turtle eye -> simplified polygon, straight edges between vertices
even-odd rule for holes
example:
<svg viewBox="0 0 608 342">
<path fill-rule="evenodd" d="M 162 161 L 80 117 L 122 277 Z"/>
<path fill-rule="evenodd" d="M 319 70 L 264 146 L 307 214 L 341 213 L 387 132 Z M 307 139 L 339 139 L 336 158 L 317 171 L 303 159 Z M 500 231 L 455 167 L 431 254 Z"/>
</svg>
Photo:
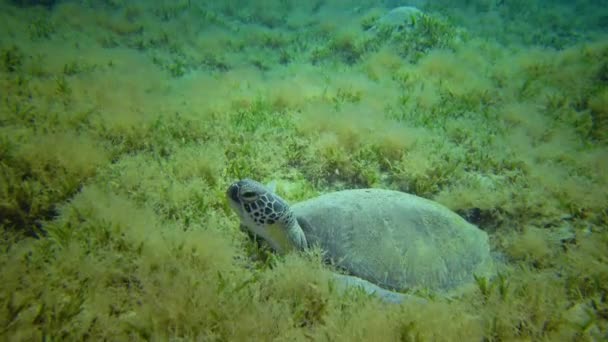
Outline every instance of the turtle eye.
<svg viewBox="0 0 608 342">
<path fill-rule="evenodd" d="M 244 200 L 251 201 L 256 200 L 258 196 L 256 192 L 252 191 L 246 191 L 242 193 L 241 192 L 241 196 Z"/>
</svg>

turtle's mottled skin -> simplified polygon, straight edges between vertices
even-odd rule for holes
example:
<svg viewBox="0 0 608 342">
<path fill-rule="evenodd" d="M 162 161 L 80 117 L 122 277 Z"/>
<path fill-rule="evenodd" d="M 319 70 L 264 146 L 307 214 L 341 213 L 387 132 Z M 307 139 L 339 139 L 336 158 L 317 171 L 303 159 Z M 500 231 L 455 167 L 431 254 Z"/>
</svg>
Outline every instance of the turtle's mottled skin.
<svg viewBox="0 0 608 342">
<path fill-rule="evenodd" d="M 273 193 L 263 185 L 257 182 L 246 179 L 235 183 L 230 186 L 227 192 L 227 196 L 231 206 L 241 219 L 241 225 L 253 233 L 264 238 L 278 253 L 285 253 L 291 250 L 296 249 L 302 250 L 307 247 L 307 242 L 304 233 L 295 218 L 293 212 L 285 201 L 281 198 Z"/>
<path fill-rule="evenodd" d="M 290 206 L 281 198 L 263 185 L 253 180 L 245 179 L 232 184 L 227 192 L 230 204 L 241 219 L 242 225 L 254 234 L 263 237 L 278 253 L 285 253 L 291 250 L 301 250 L 314 245 L 321 246 L 330 261 L 354 276 L 386 289 L 400 291 L 413 288 L 425 288 L 446 293 L 474 280 L 474 275 L 489 275 L 493 269 L 487 234 L 448 209 L 435 202 L 401 192 L 377 189 L 346 190 L 327 194 Z"/>
</svg>

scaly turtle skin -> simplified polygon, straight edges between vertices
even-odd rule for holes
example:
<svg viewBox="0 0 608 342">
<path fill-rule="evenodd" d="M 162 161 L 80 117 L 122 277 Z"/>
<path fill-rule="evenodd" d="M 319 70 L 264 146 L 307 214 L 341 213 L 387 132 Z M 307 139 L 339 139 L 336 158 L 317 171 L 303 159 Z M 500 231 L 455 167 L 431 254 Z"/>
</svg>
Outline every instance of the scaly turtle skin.
<svg viewBox="0 0 608 342">
<path fill-rule="evenodd" d="M 333 264 L 344 269 L 352 275 L 388 290 L 402 291 L 414 288 L 424 288 L 445 293 L 474 282 L 474 275 L 486 276 L 494 272 L 487 234 L 439 204 L 413 195 L 395 191 L 376 189 L 345 190 L 327 194 L 290 206 L 285 201 L 262 184 L 245 178 L 231 185 L 226 193 L 231 206 L 241 219 L 242 225 L 254 234 L 264 238 L 278 253 L 286 253 L 292 250 L 301 250 L 314 245 L 319 245 Z"/>
</svg>

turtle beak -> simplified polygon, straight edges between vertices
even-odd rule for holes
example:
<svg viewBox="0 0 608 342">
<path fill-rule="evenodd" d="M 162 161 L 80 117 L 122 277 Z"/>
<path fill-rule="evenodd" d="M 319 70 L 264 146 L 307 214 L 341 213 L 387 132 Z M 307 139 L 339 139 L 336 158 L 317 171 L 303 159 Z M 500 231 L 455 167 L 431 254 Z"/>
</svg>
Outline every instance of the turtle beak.
<svg viewBox="0 0 608 342">
<path fill-rule="evenodd" d="M 233 183 L 228 189 L 226 193 L 227 197 L 232 201 L 235 203 L 240 203 L 240 200 L 238 195 L 239 191 L 237 183 Z"/>
</svg>

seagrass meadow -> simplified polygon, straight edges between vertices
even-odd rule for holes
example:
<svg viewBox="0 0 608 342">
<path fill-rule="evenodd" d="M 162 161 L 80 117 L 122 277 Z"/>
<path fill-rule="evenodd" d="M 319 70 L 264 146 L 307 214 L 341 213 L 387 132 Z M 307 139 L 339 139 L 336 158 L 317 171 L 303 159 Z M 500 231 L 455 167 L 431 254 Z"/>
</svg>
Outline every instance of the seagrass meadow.
<svg viewBox="0 0 608 342">
<path fill-rule="evenodd" d="M 591 341 L 608 339 L 608 2 L 604 0 L 553 1 L 529 0 L 390 1 L 298 0 L 214 1 L 198 0 L 100 0 L 26 1 L 0 0 L 0 341 L 147 341 Z M 319 250 L 278 256 L 253 241 L 242 231 L 224 196 L 229 183 L 244 177 L 277 183 L 277 192 L 291 203 L 341 189 L 374 187 L 404 191 L 442 203 L 488 233 L 500 270 L 494 278 L 478 278 L 475 285 L 457 296 L 444 297 L 422 289 L 412 291 L 427 302 L 387 304 L 356 289 L 338 292 Z M 424 13 L 407 27 L 378 30 L 376 25 L 392 7 L 414 5 Z"/>
</svg>

